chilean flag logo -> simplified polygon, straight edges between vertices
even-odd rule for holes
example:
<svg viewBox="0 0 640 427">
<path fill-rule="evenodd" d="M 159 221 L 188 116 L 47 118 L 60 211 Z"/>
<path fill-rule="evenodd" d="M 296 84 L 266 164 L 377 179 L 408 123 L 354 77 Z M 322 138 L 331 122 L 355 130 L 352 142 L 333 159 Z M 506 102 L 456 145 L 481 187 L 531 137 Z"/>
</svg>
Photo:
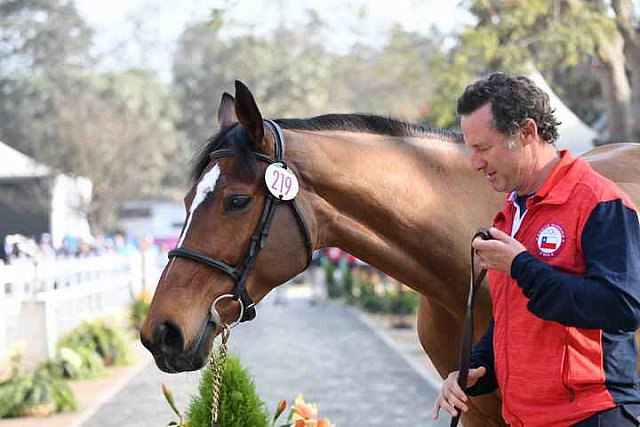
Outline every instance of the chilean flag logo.
<svg viewBox="0 0 640 427">
<path fill-rule="evenodd" d="M 563 245 L 565 241 L 565 234 L 563 229 L 558 223 L 548 223 L 540 229 L 536 237 L 537 245 L 541 256 L 546 257 L 552 257 L 556 255 Z"/>
</svg>

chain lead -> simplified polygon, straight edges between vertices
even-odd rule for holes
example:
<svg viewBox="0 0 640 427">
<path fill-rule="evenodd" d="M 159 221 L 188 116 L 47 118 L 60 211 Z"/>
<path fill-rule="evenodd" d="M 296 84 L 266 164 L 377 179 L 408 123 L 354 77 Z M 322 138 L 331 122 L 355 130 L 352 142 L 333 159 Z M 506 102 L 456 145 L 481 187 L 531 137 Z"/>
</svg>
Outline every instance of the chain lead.
<svg viewBox="0 0 640 427">
<path fill-rule="evenodd" d="M 211 414 L 212 418 L 211 427 L 218 427 L 218 420 L 217 422 L 220 406 L 220 393 L 227 355 L 227 344 L 231 331 L 232 330 L 226 324 L 221 334 L 222 338 L 218 356 L 215 356 L 216 351 L 212 351 L 209 360 L 209 368 L 212 374 L 212 399 Z"/>
</svg>

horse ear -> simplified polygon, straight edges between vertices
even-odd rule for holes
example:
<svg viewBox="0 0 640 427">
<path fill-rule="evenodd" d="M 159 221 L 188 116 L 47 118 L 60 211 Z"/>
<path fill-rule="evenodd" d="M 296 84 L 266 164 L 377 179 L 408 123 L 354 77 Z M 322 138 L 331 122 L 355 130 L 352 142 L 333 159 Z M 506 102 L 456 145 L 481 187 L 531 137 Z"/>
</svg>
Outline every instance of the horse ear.
<svg viewBox="0 0 640 427">
<path fill-rule="evenodd" d="M 264 126 L 262 116 L 258 108 L 253 96 L 248 88 L 241 81 L 235 80 L 236 98 L 235 108 L 236 114 L 240 122 L 247 133 L 254 146 L 255 151 L 261 151 L 264 135 Z"/>
<path fill-rule="evenodd" d="M 226 92 L 224 92 L 221 99 L 218 111 L 218 120 L 222 128 L 226 128 L 231 126 L 237 123 L 238 121 L 235 110 L 235 100 L 233 96 Z"/>
</svg>

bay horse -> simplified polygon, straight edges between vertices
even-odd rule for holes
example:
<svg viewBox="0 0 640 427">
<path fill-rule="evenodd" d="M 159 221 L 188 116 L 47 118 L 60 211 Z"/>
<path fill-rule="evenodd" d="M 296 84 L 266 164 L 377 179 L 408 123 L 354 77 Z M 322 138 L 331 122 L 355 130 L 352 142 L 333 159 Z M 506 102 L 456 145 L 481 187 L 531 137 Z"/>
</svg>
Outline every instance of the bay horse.
<svg viewBox="0 0 640 427">
<path fill-rule="evenodd" d="M 322 116 L 306 119 L 264 120 L 250 90 L 236 81 L 236 98 L 224 93 L 218 112 L 220 131 L 208 141 L 193 171 L 193 185 L 184 199 L 187 215 L 178 246 L 163 272 L 141 332 L 141 341 L 152 353 L 159 368 L 169 373 L 200 369 L 206 362 L 214 337 L 223 330 L 222 325 L 245 317 L 272 289 L 297 275 L 306 267 L 311 250 L 338 246 L 421 293 L 417 322 L 420 343 L 443 378 L 456 367 L 470 270 L 469 251 L 470 237 L 478 227 L 489 226 L 506 197 L 493 191 L 482 174 L 471 169 L 469 154 L 460 133 L 422 127 L 387 118 L 355 114 Z M 621 184 L 638 206 L 640 194 L 640 145 L 603 146 L 583 156 L 600 172 Z M 300 188 L 294 200 L 270 202 L 264 172 L 280 157 Z M 504 425 L 500 415 L 500 400 L 498 393 L 471 399 L 470 411 L 462 416 L 466 427 Z M 476 300 L 474 339 L 483 335 L 491 316 L 491 300 L 485 285 Z M 264 216 L 271 216 L 270 226 L 264 227 Z"/>
</svg>

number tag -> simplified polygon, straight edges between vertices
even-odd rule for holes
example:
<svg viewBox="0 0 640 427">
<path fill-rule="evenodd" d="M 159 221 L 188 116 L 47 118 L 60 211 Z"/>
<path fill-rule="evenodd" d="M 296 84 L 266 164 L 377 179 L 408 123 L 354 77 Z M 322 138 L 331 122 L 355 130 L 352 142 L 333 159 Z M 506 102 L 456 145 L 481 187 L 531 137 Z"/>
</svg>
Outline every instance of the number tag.
<svg viewBox="0 0 640 427">
<path fill-rule="evenodd" d="M 270 193 L 281 200 L 291 200 L 298 194 L 299 186 L 296 176 L 290 169 L 286 169 L 282 163 L 275 163 L 268 166 L 265 172 L 265 182 Z"/>
</svg>

